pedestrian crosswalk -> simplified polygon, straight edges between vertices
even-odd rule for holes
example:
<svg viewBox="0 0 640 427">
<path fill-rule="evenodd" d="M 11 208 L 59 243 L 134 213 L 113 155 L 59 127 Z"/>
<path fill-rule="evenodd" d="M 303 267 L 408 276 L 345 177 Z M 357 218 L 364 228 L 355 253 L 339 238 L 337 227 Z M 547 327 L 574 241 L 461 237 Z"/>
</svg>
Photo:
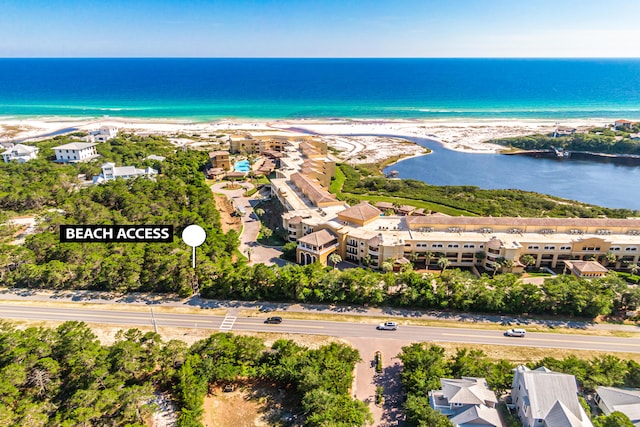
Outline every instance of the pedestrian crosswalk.
<svg viewBox="0 0 640 427">
<path fill-rule="evenodd" d="M 231 330 L 237 318 L 237 316 L 231 316 L 227 315 L 223 320 L 219 328 L 219 330 Z"/>
</svg>

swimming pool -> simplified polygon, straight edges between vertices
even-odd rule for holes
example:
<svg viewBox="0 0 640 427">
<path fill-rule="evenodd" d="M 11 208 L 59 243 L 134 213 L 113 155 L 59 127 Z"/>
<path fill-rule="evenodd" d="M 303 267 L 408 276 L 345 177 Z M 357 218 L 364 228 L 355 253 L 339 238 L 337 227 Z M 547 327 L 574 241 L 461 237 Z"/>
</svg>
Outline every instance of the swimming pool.
<svg viewBox="0 0 640 427">
<path fill-rule="evenodd" d="M 250 170 L 250 164 L 248 160 L 243 160 L 236 162 L 234 165 L 234 169 L 239 172 L 249 172 Z"/>
</svg>

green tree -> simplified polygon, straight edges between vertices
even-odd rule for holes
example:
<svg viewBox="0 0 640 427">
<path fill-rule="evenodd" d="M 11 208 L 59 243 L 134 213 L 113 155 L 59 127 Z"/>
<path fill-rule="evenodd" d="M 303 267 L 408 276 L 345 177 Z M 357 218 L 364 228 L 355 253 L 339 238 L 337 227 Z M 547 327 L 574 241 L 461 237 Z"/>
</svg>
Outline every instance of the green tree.
<svg viewBox="0 0 640 427">
<path fill-rule="evenodd" d="M 333 267 L 335 270 L 337 263 L 343 262 L 341 257 L 337 252 L 334 252 L 330 254 L 328 258 L 328 261 L 333 264 Z"/>
<path fill-rule="evenodd" d="M 615 411 L 608 415 L 601 415 L 595 418 L 593 422 L 594 427 L 633 427 L 634 425 L 631 421 L 628 416 L 619 411 Z"/>
</svg>

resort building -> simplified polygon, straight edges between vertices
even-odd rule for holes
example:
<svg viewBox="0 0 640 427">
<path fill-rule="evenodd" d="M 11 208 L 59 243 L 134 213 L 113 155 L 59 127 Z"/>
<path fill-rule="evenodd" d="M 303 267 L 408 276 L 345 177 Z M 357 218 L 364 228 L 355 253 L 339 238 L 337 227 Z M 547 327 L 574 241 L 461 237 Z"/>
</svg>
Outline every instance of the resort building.
<svg viewBox="0 0 640 427">
<path fill-rule="evenodd" d="M 261 154 L 267 151 L 276 152 L 281 152 L 285 151 L 285 147 L 289 146 L 289 142 L 287 138 L 283 137 L 276 137 L 254 138 L 249 136 L 242 139 L 234 139 L 230 140 L 230 152 L 234 154 L 244 153 L 245 154 Z"/>
<path fill-rule="evenodd" d="M 54 153 L 55 151 L 56 162 L 65 163 L 72 163 L 88 161 L 97 158 L 98 156 L 95 143 L 79 143 L 75 142 L 73 143 L 69 143 L 61 146 L 53 147 Z"/>
<path fill-rule="evenodd" d="M 21 144 L 17 144 L 12 146 L 2 153 L 3 160 L 7 163 L 14 161 L 20 163 L 24 163 L 30 160 L 36 159 L 39 148 L 31 146 Z"/>
<path fill-rule="evenodd" d="M 300 264 L 305 265 L 317 262 L 325 265 L 327 264 L 329 255 L 334 252 L 338 245 L 337 237 L 330 231 L 323 229 L 306 235 L 298 240 L 298 246 L 296 250 L 296 258 Z"/>
<path fill-rule="evenodd" d="M 564 262 L 567 270 L 571 272 L 571 274 L 579 278 L 588 278 L 603 277 L 608 273 L 608 269 L 606 268 L 596 261 L 565 261 Z"/>
<path fill-rule="evenodd" d="M 148 167 L 144 169 L 136 168 L 132 166 L 115 167 L 115 163 L 107 162 L 102 165 L 102 173 L 93 180 L 94 183 L 100 183 L 113 180 L 120 178 L 127 179 L 138 177 L 151 177 L 158 174 L 158 173 L 155 169 Z"/>
<path fill-rule="evenodd" d="M 512 401 L 517 410 L 517 414 L 522 423 L 523 427 L 594 427 L 579 402 L 577 384 L 574 376 L 551 371 L 545 367 L 541 367 L 535 370 L 531 370 L 524 366 L 519 366 L 514 370 L 515 374 L 511 393 Z"/>
<path fill-rule="evenodd" d="M 85 137 L 85 141 L 90 143 L 97 142 L 105 142 L 109 140 L 117 137 L 118 132 L 118 128 L 114 127 L 106 126 L 101 126 L 98 130 L 92 131 Z"/>
<path fill-rule="evenodd" d="M 222 169 L 226 171 L 231 170 L 231 166 L 230 159 L 228 151 L 215 151 L 209 153 L 210 161 L 210 165 L 212 169 Z"/>
<path fill-rule="evenodd" d="M 620 412 L 626 415 L 636 427 L 640 427 L 640 390 L 636 389 L 625 389 L 610 387 L 597 387 L 596 390 L 595 402 L 602 411 L 604 415 L 609 415 L 614 412 Z"/>
<path fill-rule="evenodd" d="M 449 379 L 441 378 L 440 381 L 442 386 L 442 390 L 433 390 L 428 392 L 430 406 L 444 415 L 457 427 L 471 427 L 482 426 L 503 427 L 502 422 L 496 407 L 498 401 L 494 392 L 490 390 L 484 378 L 462 377 L 462 379 Z"/>
<path fill-rule="evenodd" d="M 451 266 L 462 267 L 482 266 L 489 270 L 500 268 L 503 260 L 512 260 L 511 272 L 522 271 L 524 266 L 520 261 L 523 256 L 530 255 L 537 267 L 563 268 L 565 261 L 581 261 L 600 260 L 604 263 L 607 256 L 616 255 L 616 261 L 609 266 L 618 268 L 628 263 L 638 263 L 640 252 L 640 219 L 571 218 L 454 217 L 441 214 L 421 215 L 384 215 L 381 210 L 364 202 L 350 208 L 344 205 L 331 194 L 322 192 L 300 174 L 292 174 L 296 187 L 302 187 L 320 209 L 312 209 L 304 205 L 299 209 L 291 209 L 283 203 L 288 212 L 283 215 L 283 225 L 288 234 L 289 241 L 298 241 L 308 233 L 322 229 L 328 229 L 337 236 L 339 246 L 335 249 L 343 259 L 380 268 L 384 260 L 412 260 L 418 265 L 436 264 L 439 257 L 446 256 Z M 328 205 L 323 208 L 318 202 Z"/>
</svg>

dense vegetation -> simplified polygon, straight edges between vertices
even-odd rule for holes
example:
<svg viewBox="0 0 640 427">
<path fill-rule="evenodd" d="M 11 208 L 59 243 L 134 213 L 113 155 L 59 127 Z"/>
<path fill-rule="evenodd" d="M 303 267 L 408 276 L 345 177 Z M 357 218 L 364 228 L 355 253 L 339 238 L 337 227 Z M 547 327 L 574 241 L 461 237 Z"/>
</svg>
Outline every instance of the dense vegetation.
<svg viewBox="0 0 640 427">
<path fill-rule="evenodd" d="M 589 130 L 588 133 L 576 133 L 569 135 L 558 136 L 537 134 L 518 137 L 502 138 L 489 141 L 489 142 L 511 147 L 527 150 L 533 150 L 550 149 L 554 147 L 572 151 L 580 151 L 613 154 L 640 154 L 640 140 L 634 139 L 630 139 L 630 133 L 634 132 L 636 133 L 640 132 L 640 127 L 636 124 L 634 128 L 630 130 L 614 130 L 602 128 L 594 128 Z"/>
<path fill-rule="evenodd" d="M 82 188 L 74 185 L 76 166 L 45 163 L 48 171 L 41 181 L 31 174 L 40 165 L 36 160 L 22 165 L 7 164 L 0 167 L 0 174 L 12 174 L 14 184 L 6 187 L 7 194 L 0 194 L 0 205 L 19 211 L 50 205 L 57 207 L 42 214 L 37 233 L 28 237 L 23 247 L 3 245 L 0 258 L 0 277 L 6 285 L 22 287 L 89 289 L 127 292 L 142 291 L 178 292 L 187 296 L 200 286 L 212 286 L 217 264 L 228 262 L 238 245 L 238 235 L 234 232 L 223 234 L 220 228 L 220 219 L 210 190 L 206 185 L 201 169 L 208 159 L 206 153 L 194 151 L 179 151 L 169 155 L 162 165 L 163 175 L 154 180 L 146 179 L 118 180 Z M 177 235 L 172 243 L 161 244 L 99 243 L 59 243 L 59 228 L 60 224 L 130 224 L 173 225 Z M 178 237 L 185 226 L 196 223 L 204 227 L 208 237 L 206 243 L 198 248 L 198 269 L 191 269 L 191 250 Z M 133 148 L 123 148 L 116 139 L 101 148 L 104 152 L 129 161 L 133 157 Z M 154 139 L 145 143 L 151 146 L 161 144 Z"/>
<path fill-rule="evenodd" d="M 578 202 L 569 203 L 565 200 L 550 196 L 518 190 L 485 190 L 472 186 L 432 186 L 420 181 L 409 179 L 390 179 L 378 176 L 369 168 L 361 166 L 356 168 L 341 163 L 340 168 L 345 177 L 340 196 L 348 201 L 352 199 L 376 201 L 382 200 L 394 202 L 393 198 L 398 198 L 400 203 L 406 203 L 420 207 L 420 202 L 427 202 L 457 210 L 444 213 L 489 216 L 511 216 L 534 217 L 548 216 L 555 217 L 596 217 L 603 215 L 613 218 L 622 218 L 640 215 L 640 212 L 627 209 L 614 209 L 583 204 Z M 434 210 L 444 211 L 435 205 Z"/>
<path fill-rule="evenodd" d="M 360 426 L 372 419 L 364 403 L 350 398 L 349 393 L 355 363 L 360 359 L 357 351 L 341 344 L 330 344 L 314 351 L 286 340 L 276 341 L 270 350 L 266 350 L 263 341 L 257 338 L 218 333 L 189 347 L 183 342 L 175 340 L 163 343 L 157 334 L 150 332 L 144 334 L 136 329 L 118 332 L 115 344 L 104 347 L 84 323 L 66 322 L 56 329 L 36 328 L 18 330 L 9 324 L 0 325 L 0 426 L 67 426 L 84 425 L 144 427 L 154 408 L 154 394 L 162 391 L 172 393 L 179 410 L 178 426 L 201 426 L 203 399 L 211 383 L 231 383 L 238 380 L 269 380 L 286 389 L 296 398 L 306 426 L 323 426 L 327 425 Z"/>
<path fill-rule="evenodd" d="M 514 274 L 476 277 L 470 273 L 457 270 L 447 270 L 442 274 L 422 274 L 409 270 L 399 273 L 383 273 L 362 269 L 335 270 L 315 264 L 305 266 L 291 265 L 279 268 L 262 265 L 249 266 L 238 263 L 235 268 L 230 265 L 220 273 L 215 286 L 202 288 L 202 295 L 209 298 L 379 305 L 455 310 L 469 312 L 516 314 L 549 314 L 590 318 L 633 309 L 640 306 L 640 289 L 628 286 L 623 280 L 614 275 L 592 280 L 578 279 L 573 276 L 560 276 L 547 279 L 542 286 L 524 283 Z"/>
<path fill-rule="evenodd" d="M 403 363 L 401 380 L 407 394 L 405 405 L 406 416 L 409 426 L 432 427 L 448 427 L 452 425 L 448 419 L 429 406 L 428 391 L 441 389 L 440 378 L 481 377 L 485 378 L 489 387 L 496 392 L 498 397 L 510 391 L 512 385 L 514 365 L 505 360 L 492 361 L 480 350 L 459 349 L 455 355 L 447 357 L 443 348 L 425 343 L 415 343 L 402 348 L 399 358 Z M 640 387 L 640 364 L 631 360 L 624 360 L 612 355 L 605 355 L 586 360 L 572 355 L 562 359 L 557 359 L 548 357 L 527 366 L 532 369 L 543 366 L 554 371 L 570 374 L 576 377 L 579 386 L 588 392 L 593 392 L 597 386 L 631 387 Z M 607 424 L 609 417 L 598 417 L 596 425 L 606 426 L 618 424 Z M 610 419 L 617 419 L 618 415 Z"/>
</svg>

